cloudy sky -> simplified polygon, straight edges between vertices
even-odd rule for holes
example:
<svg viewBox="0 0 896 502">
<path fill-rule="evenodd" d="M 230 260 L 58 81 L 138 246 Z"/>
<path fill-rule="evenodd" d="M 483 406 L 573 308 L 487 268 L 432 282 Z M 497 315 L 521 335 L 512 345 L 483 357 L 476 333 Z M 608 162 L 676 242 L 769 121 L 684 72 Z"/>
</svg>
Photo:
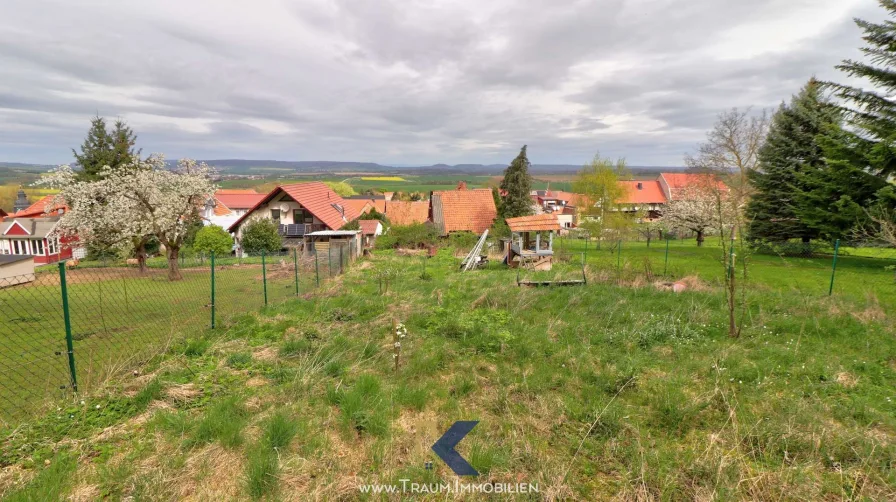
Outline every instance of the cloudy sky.
<svg viewBox="0 0 896 502">
<path fill-rule="evenodd" d="M 93 115 L 124 118 L 137 132 L 144 153 L 162 152 L 171 157 L 296 160 L 347 160 L 405 164 L 509 162 L 526 142 L 533 162 L 583 164 L 596 152 L 627 158 L 632 165 L 681 165 L 682 156 L 703 138 L 718 112 L 731 107 L 772 108 L 798 90 L 810 76 L 843 80 L 833 66 L 843 58 L 856 57 L 861 35 L 851 18 L 882 19 L 883 13 L 873 0 L 434 0 L 77 0 L 6 0 L 0 3 L 0 161 L 58 163 L 71 161 L 70 148 L 80 144 Z"/>
</svg>

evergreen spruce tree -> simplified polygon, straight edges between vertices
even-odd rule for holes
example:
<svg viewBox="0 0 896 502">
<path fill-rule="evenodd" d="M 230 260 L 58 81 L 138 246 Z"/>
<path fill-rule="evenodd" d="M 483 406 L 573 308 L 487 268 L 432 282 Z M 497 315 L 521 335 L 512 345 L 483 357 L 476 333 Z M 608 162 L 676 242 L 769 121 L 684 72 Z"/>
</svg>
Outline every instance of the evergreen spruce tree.
<svg viewBox="0 0 896 502">
<path fill-rule="evenodd" d="M 134 151 L 136 136 L 130 128 L 121 120 L 116 121 L 114 129 L 111 133 L 107 130 L 105 119 L 98 116 L 91 120 L 91 126 L 87 136 L 82 144 L 80 153 L 73 149 L 74 157 L 81 168 L 80 177 L 84 180 L 98 180 L 103 167 L 108 166 L 115 168 L 129 164 L 135 157 L 139 156 L 140 151 Z"/>
<path fill-rule="evenodd" d="M 815 138 L 840 122 L 839 113 L 824 96 L 819 83 L 813 78 L 788 105 L 782 104 L 774 116 L 765 142 L 758 153 L 759 169 L 748 171 L 748 178 L 755 191 L 746 208 L 746 212 L 749 222 L 749 239 L 773 242 L 781 242 L 797 238 L 805 242 L 818 237 L 819 230 L 808 225 L 797 216 L 798 193 L 806 188 L 801 180 L 801 175 L 810 171 L 825 168 L 824 153 Z"/>
<path fill-rule="evenodd" d="M 846 60 L 836 67 L 851 77 L 865 78 L 874 88 L 870 89 L 828 82 L 823 85 L 845 102 L 840 108 L 851 128 L 833 127 L 830 133 L 819 137 L 818 141 L 827 160 L 827 168 L 811 170 L 800 177 L 805 186 L 799 193 L 797 216 L 828 238 L 839 238 L 847 235 L 857 224 L 861 225 L 868 215 L 865 209 L 876 204 L 887 204 L 887 198 L 883 196 L 888 185 L 887 178 L 896 173 L 896 101 L 892 98 L 896 93 L 896 23 L 889 21 L 877 24 L 857 19 L 856 23 L 864 32 L 863 38 L 868 45 L 861 49 L 869 62 Z M 896 0 L 879 0 L 880 4 L 892 17 L 896 16 Z"/>
<path fill-rule="evenodd" d="M 500 217 L 509 218 L 530 215 L 534 212 L 532 208 L 533 203 L 530 194 L 532 181 L 529 172 L 530 163 L 526 154 L 527 146 L 524 145 L 519 154 L 505 170 L 504 175 L 500 188 L 506 192 L 503 203 L 500 205 L 501 211 Z"/>
</svg>

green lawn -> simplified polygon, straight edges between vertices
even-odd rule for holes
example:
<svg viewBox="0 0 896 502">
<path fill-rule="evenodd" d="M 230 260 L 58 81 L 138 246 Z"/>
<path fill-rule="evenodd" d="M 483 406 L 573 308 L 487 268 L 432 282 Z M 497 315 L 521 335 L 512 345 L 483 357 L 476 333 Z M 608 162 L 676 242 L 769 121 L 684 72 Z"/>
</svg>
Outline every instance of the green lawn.
<svg viewBox="0 0 896 502">
<path fill-rule="evenodd" d="M 746 320 L 741 339 L 726 336 L 726 315 L 712 248 L 696 250 L 684 242 L 671 244 L 668 281 L 698 274 L 697 287 L 678 294 L 655 287 L 635 274 L 648 256 L 654 271 L 661 267 L 665 248 L 622 248 L 631 271 L 614 278 L 617 256 L 607 250 L 587 252 L 587 287 L 519 288 L 513 272 L 494 260 L 487 269 L 460 273 L 456 253 L 444 249 L 423 268 L 423 259 L 381 252 L 302 298 L 235 318 L 228 327 L 171 347 L 135 377 L 124 375 L 99 392 L 62 403 L 63 411 L 30 422 L 0 445 L 0 465 L 16 466 L 0 471 L 0 492 L 16 500 L 61 497 L 226 500 L 252 498 L 292 500 L 403 499 L 412 496 L 363 494 L 358 486 L 367 484 L 503 482 L 537 484 L 540 492 L 522 499 L 805 500 L 893 500 L 896 493 L 896 345 L 890 308 L 869 316 L 868 282 L 891 275 L 876 266 L 845 260 L 834 296 L 828 298 L 822 260 L 805 262 L 755 256 Z M 456 419 L 480 421 L 456 449 L 481 473 L 477 478 L 457 478 L 429 448 Z M 394 370 L 393 319 L 406 324 L 398 371 Z M 466 495 L 417 496 L 435 500 L 478 498 Z M 873 291 L 883 306 L 893 298 L 884 291 Z M 555 272 L 576 273 L 573 259 Z M 387 289 L 380 284 L 384 274 L 393 277 Z"/>
</svg>

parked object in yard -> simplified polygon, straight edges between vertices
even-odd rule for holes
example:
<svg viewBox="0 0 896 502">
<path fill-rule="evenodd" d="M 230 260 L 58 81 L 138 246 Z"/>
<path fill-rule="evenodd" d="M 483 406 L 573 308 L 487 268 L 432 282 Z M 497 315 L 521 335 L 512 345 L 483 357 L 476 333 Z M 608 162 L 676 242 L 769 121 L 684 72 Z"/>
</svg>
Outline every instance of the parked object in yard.
<svg viewBox="0 0 896 502">
<path fill-rule="evenodd" d="M 480 238 L 462 262 L 461 267 L 462 271 L 468 271 L 474 268 L 481 268 L 487 265 L 488 259 L 486 255 L 482 255 L 482 249 L 488 234 L 488 228 L 483 233 Z"/>
<path fill-rule="evenodd" d="M 510 268 L 521 267 L 536 270 L 551 270 L 553 261 L 553 235 L 561 229 L 557 216 L 553 214 L 539 214 L 525 217 L 511 218 L 506 219 L 512 235 L 506 254 L 505 261 Z M 546 233 L 546 240 L 541 239 Z"/>
</svg>

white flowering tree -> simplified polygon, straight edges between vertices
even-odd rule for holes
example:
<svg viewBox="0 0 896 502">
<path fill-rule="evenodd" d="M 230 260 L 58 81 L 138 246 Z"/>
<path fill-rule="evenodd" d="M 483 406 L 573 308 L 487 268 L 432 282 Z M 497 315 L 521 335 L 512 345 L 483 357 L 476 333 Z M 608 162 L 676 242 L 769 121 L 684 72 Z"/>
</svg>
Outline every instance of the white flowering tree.
<svg viewBox="0 0 896 502">
<path fill-rule="evenodd" d="M 60 166 L 43 182 L 61 189 L 58 198 L 70 208 L 60 220 L 61 231 L 74 235 L 87 244 L 134 249 L 142 269 L 145 265 L 145 245 L 150 237 L 155 236 L 166 249 L 169 267 L 168 280 L 182 279 L 178 264 L 179 252 L 194 217 L 207 199 L 214 194 L 216 187 L 210 180 L 211 169 L 205 164 L 188 159 L 181 160 L 175 170 L 168 169 L 163 156 L 154 155 L 145 160 L 137 160 L 123 168 L 101 170 L 101 179 L 94 181 L 77 181 L 76 173 L 68 166 Z"/>
</svg>

